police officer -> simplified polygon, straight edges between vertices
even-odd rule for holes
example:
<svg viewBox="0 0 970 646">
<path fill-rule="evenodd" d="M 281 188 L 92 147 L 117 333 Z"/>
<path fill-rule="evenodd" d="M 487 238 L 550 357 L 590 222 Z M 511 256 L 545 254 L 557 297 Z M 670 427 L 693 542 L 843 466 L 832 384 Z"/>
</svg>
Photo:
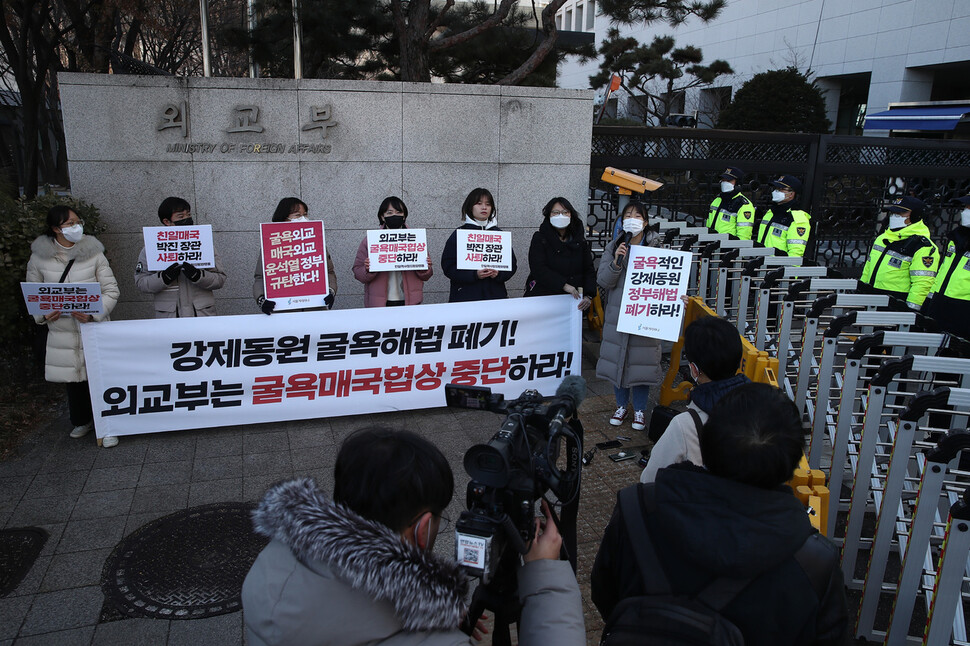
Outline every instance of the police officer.
<svg viewBox="0 0 970 646">
<path fill-rule="evenodd" d="M 910 309 L 920 309 L 934 282 L 940 257 L 936 246 L 930 239 L 930 232 L 923 220 L 926 208 L 924 203 L 915 197 L 904 196 L 888 206 L 889 222 L 888 229 L 876 238 L 864 268 L 861 280 L 864 291 L 887 294 L 904 301 Z"/>
<path fill-rule="evenodd" d="M 788 256 L 804 257 L 807 241 L 811 231 L 810 215 L 806 212 L 795 208 L 797 204 L 796 199 L 802 187 L 800 180 L 790 175 L 785 175 L 772 182 L 772 199 L 774 206 L 767 212 L 758 225 L 755 240 L 764 246 L 777 249 Z"/>
<path fill-rule="evenodd" d="M 732 235 L 744 240 L 751 240 L 755 209 L 753 202 L 741 193 L 740 187 L 744 174 L 738 167 L 728 167 L 720 176 L 720 185 L 721 193 L 712 201 L 707 221 L 707 227 L 718 233 L 724 233 Z"/>
<path fill-rule="evenodd" d="M 970 341 L 970 195 L 956 199 L 963 207 L 960 216 L 960 224 L 947 235 L 948 241 L 945 254 L 933 285 L 922 310 L 925 314 L 935 319 L 943 330 Z"/>
</svg>

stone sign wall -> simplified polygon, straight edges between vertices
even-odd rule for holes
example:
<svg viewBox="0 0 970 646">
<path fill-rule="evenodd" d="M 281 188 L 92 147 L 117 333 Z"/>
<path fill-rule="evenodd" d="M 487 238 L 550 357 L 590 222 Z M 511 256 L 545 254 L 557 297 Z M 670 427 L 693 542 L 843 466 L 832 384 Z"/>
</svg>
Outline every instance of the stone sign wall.
<svg viewBox="0 0 970 646">
<path fill-rule="evenodd" d="M 425 287 L 425 302 L 446 302 L 449 284 L 438 266 L 443 243 L 460 221 L 460 205 L 471 188 L 483 186 L 495 194 L 499 227 L 511 231 L 520 269 L 508 284 L 510 296 L 521 296 L 528 273 L 528 245 L 541 219 L 541 207 L 553 196 L 566 196 L 583 215 L 586 210 L 591 124 L 592 92 L 538 88 L 347 81 L 156 77 L 62 73 L 59 79 L 73 195 L 97 205 L 109 230 L 101 236 L 123 293 L 114 318 L 151 317 L 150 297 L 137 291 L 132 276 L 142 242 L 141 226 L 158 226 L 157 206 L 167 195 L 181 196 L 192 204 L 195 223 L 213 225 L 215 245 L 229 276 L 225 287 L 217 292 L 219 314 L 258 313 L 251 292 L 258 256 L 258 223 L 269 221 L 280 198 L 296 195 L 309 205 L 309 218 L 323 220 L 338 279 L 337 309 L 362 307 L 363 286 L 352 277 L 351 266 L 366 229 L 378 227 L 377 210 L 384 196 L 398 195 L 408 204 L 408 226 L 427 229 L 435 274 Z"/>
</svg>

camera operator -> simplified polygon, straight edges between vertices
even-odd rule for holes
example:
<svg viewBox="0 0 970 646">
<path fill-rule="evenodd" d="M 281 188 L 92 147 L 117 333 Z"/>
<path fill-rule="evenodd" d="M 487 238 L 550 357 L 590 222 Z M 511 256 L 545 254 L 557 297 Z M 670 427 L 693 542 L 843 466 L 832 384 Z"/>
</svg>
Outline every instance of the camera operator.
<svg viewBox="0 0 970 646">
<path fill-rule="evenodd" d="M 468 580 L 454 559 L 434 554 L 433 547 L 442 522 L 441 514 L 453 497 L 453 472 L 441 451 L 427 440 L 411 432 L 369 427 L 352 434 L 343 444 L 336 460 L 333 501 L 329 501 L 310 478 L 280 483 L 269 490 L 253 516 L 256 531 L 271 538 L 246 577 L 242 592 L 247 639 L 250 646 L 277 644 L 302 645 L 403 644 L 468 645 L 471 638 L 457 628 L 468 610 Z M 537 522 L 537 535 L 518 572 L 518 591 L 523 605 L 519 627 L 519 644 L 585 644 L 581 596 L 569 562 L 559 561 L 561 538 L 552 521 L 541 532 Z M 552 516 L 544 502 L 543 515 Z"/>
</svg>

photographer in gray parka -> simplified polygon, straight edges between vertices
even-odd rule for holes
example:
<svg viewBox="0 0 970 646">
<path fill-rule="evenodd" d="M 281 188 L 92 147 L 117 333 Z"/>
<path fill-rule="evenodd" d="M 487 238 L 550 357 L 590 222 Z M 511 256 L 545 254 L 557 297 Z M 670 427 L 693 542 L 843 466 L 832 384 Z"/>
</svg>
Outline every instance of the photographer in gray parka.
<svg viewBox="0 0 970 646">
<path fill-rule="evenodd" d="M 621 426 L 633 407 L 632 429 L 644 431 L 650 386 L 660 384 L 663 378 L 661 367 L 661 342 L 657 339 L 620 332 L 617 327 L 625 285 L 630 245 L 657 246 L 660 235 L 649 229 L 645 207 L 638 203 L 630 203 L 623 211 L 620 224 L 624 233 L 612 241 L 603 252 L 597 272 L 597 285 L 608 293 L 603 327 L 600 354 L 596 367 L 596 375 L 613 383 L 617 408 L 610 421 L 613 426 Z"/>
<path fill-rule="evenodd" d="M 145 247 L 140 252 L 134 275 L 135 284 L 139 291 L 154 296 L 155 318 L 183 318 L 215 315 L 215 298 L 212 291 L 223 287 L 226 279 L 219 256 L 215 253 L 215 267 L 204 269 L 198 268 L 188 262 L 174 263 L 162 271 L 147 271 L 147 259 Z M 193 222 L 189 203 L 181 198 L 168 196 L 158 207 L 158 216 L 163 226 L 191 226 Z"/>
<path fill-rule="evenodd" d="M 243 584 L 242 595 L 247 641 L 250 646 L 352 646 L 357 644 L 467 646 L 471 638 L 457 628 L 468 610 L 468 580 L 453 557 L 446 558 L 432 551 L 438 532 L 443 528 L 442 513 L 452 499 L 454 484 L 451 468 L 441 451 L 427 440 L 407 431 L 372 428 L 355 432 L 342 445 L 335 464 L 333 501 L 328 499 L 310 479 L 295 480 L 272 486 L 253 515 L 256 531 L 272 540 L 257 558 Z M 521 646 L 543 643 L 565 646 L 586 644 L 582 602 L 577 582 L 568 562 L 559 560 L 561 539 L 552 522 L 535 539 L 518 573 L 518 595 L 523 605 L 518 634 Z"/>
</svg>

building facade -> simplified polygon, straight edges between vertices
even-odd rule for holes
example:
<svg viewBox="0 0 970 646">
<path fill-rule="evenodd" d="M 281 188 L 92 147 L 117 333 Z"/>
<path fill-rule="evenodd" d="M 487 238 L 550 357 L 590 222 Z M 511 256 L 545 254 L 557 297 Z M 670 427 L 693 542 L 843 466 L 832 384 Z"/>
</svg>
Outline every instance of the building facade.
<svg viewBox="0 0 970 646">
<path fill-rule="evenodd" d="M 675 29 L 662 22 L 647 26 L 621 27 L 621 32 L 648 43 L 655 35 L 674 35 L 678 46 L 691 45 L 702 48 L 705 63 L 717 59 L 727 60 L 736 74 L 719 78 L 715 87 L 688 90 L 682 104 L 684 112 L 698 112 L 700 126 L 712 123 L 714 114 L 747 79 L 760 72 L 796 65 L 801 71 L 810 70 L 826 93 L 827 113 L 837 134 L 862 134 L 865 115 L 887 110 L 895 103 L 935 104 L 945 102 L 966 102 L 970 114 L 970 3 L 966 0 L 729 0 L 718 18 L 706 24 L 693 17 Z M 557 15 L 562 28 L 594 32 L 598 46 L 611 25 L 608 18 L 598 14 L 595 0 L 569 0 Z M 598 70 L 598 60 L 583 64 L 571 59 L 560 68 L 559 86 L 566 88 L 589 88 L 589 76 Z M 890 133 L 878 120 L 868 123 L 863 134 L 884 136 Z M 629 108 L 621 89 L 617 108 L 619 117 L 628 113 Z M 970 127 L 965 121 L 958 128 Z"/>
</svg>

